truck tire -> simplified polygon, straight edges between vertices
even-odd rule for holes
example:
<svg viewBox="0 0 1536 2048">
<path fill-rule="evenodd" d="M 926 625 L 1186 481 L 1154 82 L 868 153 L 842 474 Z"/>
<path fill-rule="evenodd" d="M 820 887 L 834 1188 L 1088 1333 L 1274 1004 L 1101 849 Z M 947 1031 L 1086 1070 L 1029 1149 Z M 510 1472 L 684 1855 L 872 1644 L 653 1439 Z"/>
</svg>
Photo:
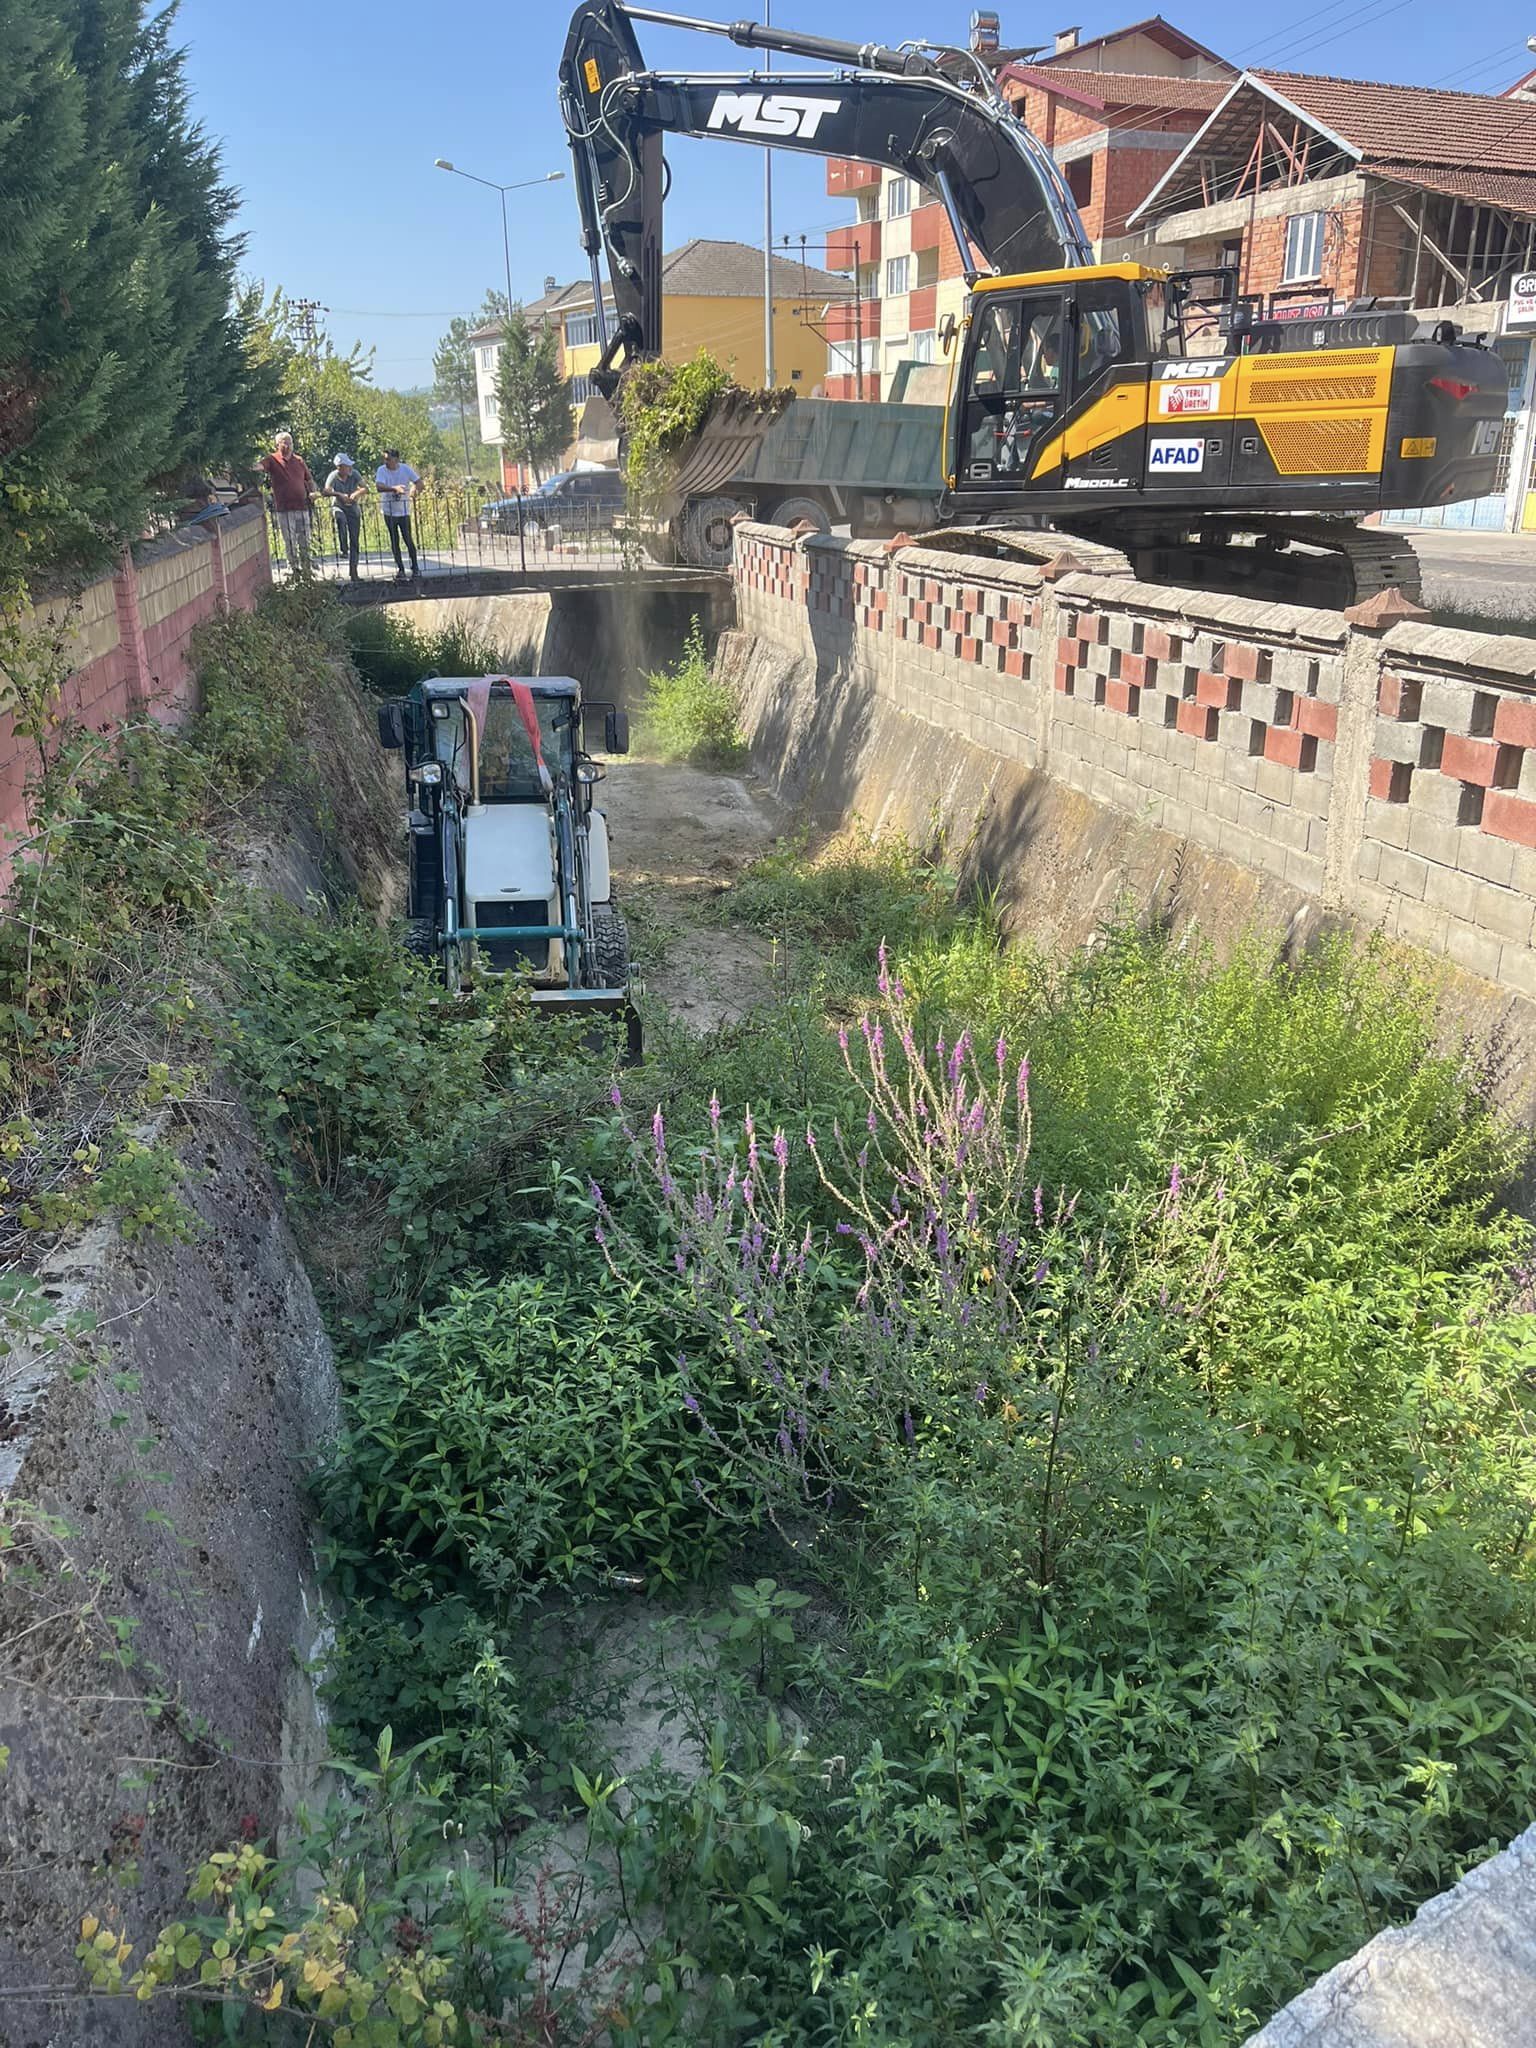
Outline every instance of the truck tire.
<svg viewBox="0 0 1536 2048">
<path fill-rule="evenodd" d="M 437 950 L 432 920 L 428 917 L 417 916 L 406 919 L 403 941 L 405 951 L 414 958 L 430 962 L 436 958 Z"/>
<path fill-rule="evenodd" d="M 802 495 L 788 497 L 778 503 L 767 516 L 767 523 L 789 529 L 802 522 L 810 522 L 821 534 L 831 533 L 831 521 L 824 506 L 812 497 Z"/>
<path fill-rule="evenodd" d="M 690 566 L 714 570 L 727 568 L 731 560 L 733 540 L 731 521 L 750 508 L 737 498 L 717 494 L 689 500 L 676 523 L 675 530 L 680 558 Z"/>
<path fill-rule="evenodd" d="M 629 986 L 631 969 L 627 928 L 621 912 L 612 903 L 593 907 L 591 961 L 595 987 L 623 989 Z"/>
</svg>

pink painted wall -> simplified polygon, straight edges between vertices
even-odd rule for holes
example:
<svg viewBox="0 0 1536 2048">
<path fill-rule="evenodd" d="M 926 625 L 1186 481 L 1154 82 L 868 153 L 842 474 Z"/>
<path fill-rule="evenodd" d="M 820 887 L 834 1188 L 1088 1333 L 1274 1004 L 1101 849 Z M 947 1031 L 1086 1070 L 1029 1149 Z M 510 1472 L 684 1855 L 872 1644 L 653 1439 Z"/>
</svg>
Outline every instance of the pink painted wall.
<svg viewBox="0 0 1536 2048">
<path fill-rule="evenodd" d="M 40 621 L 55 615 L 68 625 L 80 660 L 57 700 L 60 724 L 83 724 L 103 732 L 133 717 L 148 715 L 167 725 L 179 725 L 196 710 L 196 682 L 190 664 L 189 643 L 194 627 L 226 606 L 249 610 L 272 581 L 264 514 L 259 506 L 239 509 L 214 525 L 183 528 L 123 559 L 117 571 L 68 599 L 40 601 L 34 609 Z M 10 718 L 0 714 L 0 887 L 8 880 L 15 847 L 27 831 L 26 791 L 39 763 L 34 742 L 15 736 Z"/>
</svg>

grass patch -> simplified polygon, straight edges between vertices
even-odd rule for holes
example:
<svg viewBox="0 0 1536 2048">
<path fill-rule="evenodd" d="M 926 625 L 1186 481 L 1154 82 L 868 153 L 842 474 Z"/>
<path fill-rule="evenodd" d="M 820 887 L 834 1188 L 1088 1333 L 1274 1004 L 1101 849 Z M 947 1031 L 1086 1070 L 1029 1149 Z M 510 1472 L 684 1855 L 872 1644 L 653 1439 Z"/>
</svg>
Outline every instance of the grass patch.
<svg viewBox="0 0 1536 2048">
<path fill-rule="evenodd" d="M 748 746 L 740 726 L 738 708 L 728 684 L 711 670 L 699 621 L 695 617 L 680 658 L 671 666 L 649 672 L 636 720 L 644 749 L 661 759 L 725 769 L 745 764 Z"/>
</svg>

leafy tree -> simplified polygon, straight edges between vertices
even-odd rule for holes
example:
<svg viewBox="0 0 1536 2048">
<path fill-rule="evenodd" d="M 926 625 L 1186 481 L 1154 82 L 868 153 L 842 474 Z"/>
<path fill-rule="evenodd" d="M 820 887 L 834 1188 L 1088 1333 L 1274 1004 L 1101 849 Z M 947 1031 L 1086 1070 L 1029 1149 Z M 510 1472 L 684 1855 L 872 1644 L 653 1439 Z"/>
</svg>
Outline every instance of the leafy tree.
<svg viewBox="0 0 1536 2048">
<path fill-rule="evenodd" d="M 496 392 L 505 446 L 509 454 L 532 469 L 536 478 L 562 453 L 573 437 L 574 425 L 568 383 L 560 375 L 556 335 L 551 327 L 532 331 L 520 307 L 515 308 L 507 324 L 497 372 Z"/>
<path fill-rule="evenodd" d="M 307 336 L 288 297 L 280 288 L 265 296 L 261 285 L 248 287 L 256 352 L 276 368 L 282 394 L 283 422 L 293 434 L 296 447 L 319 477 L 334 453 L 345 448 L 368 475 L 376 468 L 387 448 L 396 447 L 421 470 L 452 465 L 452 451 L 431 420 L 427 397 L 378 388 L 372 381 L 372 351 L 355 345 L 343 355 L 322 327 Z"/>
<path fill-rule="evenodd" d="M 239 240 L 232 232 L 236 195 L 221 181 L 218 154 L 190 113 L 181 53 L 170 45 L 173 9 L 151 19 L 140 0 L 0 0 L 0 192 L 0 278 L 0 586 L 15 589 L 28 569 L 89 564 L 141 530 L 147 508 L 186 466 L 245 462 L 277 408 L 276 379 L 249 349 L 249 331 L 232 299 Z"/>
</svg>

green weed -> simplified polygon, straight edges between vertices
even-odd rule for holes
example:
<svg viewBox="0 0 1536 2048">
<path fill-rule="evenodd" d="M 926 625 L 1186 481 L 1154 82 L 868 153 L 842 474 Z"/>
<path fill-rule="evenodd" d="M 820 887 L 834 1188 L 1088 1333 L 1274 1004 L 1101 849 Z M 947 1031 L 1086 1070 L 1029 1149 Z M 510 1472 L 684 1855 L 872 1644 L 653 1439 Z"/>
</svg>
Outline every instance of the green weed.
<svg viewBox="0 0 1536 2048">
<path fill-rule="evenodd" d="M 643 746 L 662 758 L 717 768 L 739 765 L 746 759 L 746 744 L 731 688 L 711 670 L 699 621 L 694 619 L 680 659 L 670 667 L 648 672 L 638 720 Z"/>
</svg>

